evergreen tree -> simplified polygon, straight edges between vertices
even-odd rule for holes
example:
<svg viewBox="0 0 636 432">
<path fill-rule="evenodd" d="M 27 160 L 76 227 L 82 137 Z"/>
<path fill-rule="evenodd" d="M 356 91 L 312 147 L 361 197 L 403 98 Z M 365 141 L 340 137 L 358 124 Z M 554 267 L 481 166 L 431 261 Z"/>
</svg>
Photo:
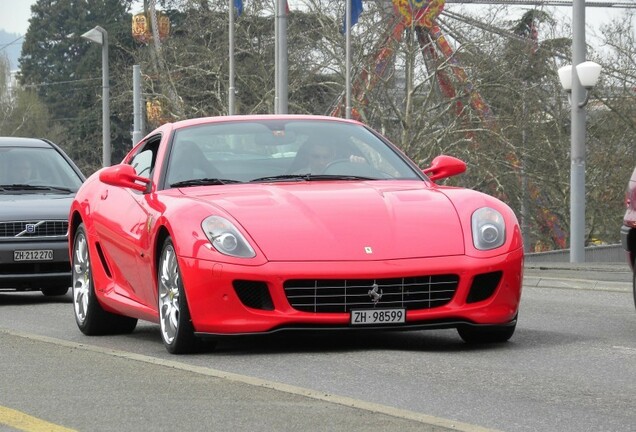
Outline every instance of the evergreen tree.
<svg viewBox="0 0 636 432">
<path fill-rule="evenodd" d="M 101 46 L 81 38 L 82 34 L 98 25 L 108 31 L 111 108 L 111 139 L 113 151 L 113 161 L 117 161 L 130 147 L 130 128 L 132 114 L 131 89 L 124 86 L 126 76 L 132 73 L 130 51 L 132 45 L 131 26 L 131 16 L 127 13 L 130 6 L 130 1 L 116 0 L 38 0 L 32 7 L 32 14 L 19 61 L 20 65 L 19 82 L 27 89 L 34 89 L 51 114 L 53 122 L 64 130 L 68 140 L 61 144 L 69 154 L 85 172 L 89 173 L 101 165 L 101 105 L 102 83 Z"/>
</svg>

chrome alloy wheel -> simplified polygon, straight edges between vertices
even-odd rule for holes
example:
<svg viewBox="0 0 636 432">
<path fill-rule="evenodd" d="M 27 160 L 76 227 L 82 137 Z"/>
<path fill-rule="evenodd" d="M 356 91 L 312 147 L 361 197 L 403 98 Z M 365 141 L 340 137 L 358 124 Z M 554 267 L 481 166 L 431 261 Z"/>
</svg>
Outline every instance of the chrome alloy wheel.
<svg viewBox="0 0 636 432">
<path fill-rule="evenodd" d="M 179 329 L 180 299 L 180 277 L 174 247 L 170 244 L 164 248 L 159 265 L 160 269 L 159 276 L 159 311 L 162 337 L 167 344 L 172 344 L 176 336 Z"/>
<path fill-rule="evenodd" d="M 84 232 L 80 230 L 77 234 L 74 244 L 72 274 L 72 289 L 75 315 L 79 324 L 84 324 L 87 316 L 89 304 L 89 299 L 91 287 L 91 270 L 89 257 L 87 240 Z"/>
</svg>

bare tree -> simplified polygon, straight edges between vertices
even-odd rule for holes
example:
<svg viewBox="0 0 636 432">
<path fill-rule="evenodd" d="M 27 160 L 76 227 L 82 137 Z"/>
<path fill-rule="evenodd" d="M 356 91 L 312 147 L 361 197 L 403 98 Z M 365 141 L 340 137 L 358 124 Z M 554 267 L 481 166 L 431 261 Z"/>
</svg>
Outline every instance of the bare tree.
<svg viewBox="0 0 636 432">
<path fill-rule="evenodd" d="M 588 114 L 588 143 L 586 164 L 587 200 L 587 215 L 588 243 L 616 243 L 619 239 L 619 230 L 624 213 L 625 188 L 630 175 L 636 164 L 636 17 L 632 9 L 602 29 L 602 41 L 601 48 L 592 54 L 592 58 L 604 67 L 600 83 L 593 89 L 592 96 L 587 108 Z"/>
</svg>

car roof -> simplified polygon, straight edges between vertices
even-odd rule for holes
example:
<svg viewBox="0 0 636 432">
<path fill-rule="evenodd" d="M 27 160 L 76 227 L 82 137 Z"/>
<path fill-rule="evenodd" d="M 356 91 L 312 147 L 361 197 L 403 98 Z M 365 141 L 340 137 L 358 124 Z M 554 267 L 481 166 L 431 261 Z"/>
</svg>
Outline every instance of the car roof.
<svg viewBox="0 0 636 432">
<path fill-rule="evenodd" d="M 10 137 L 0 137 L 0 147 L 21 147 L 44 148 L 50 148 L 53 146 L 42 139 L 36 138 Z"/>
<path fill-rule="evenodd" d="M 172 128 L 176 129 L 190 126 L 226 122 L 246 122 L 264 120 L 298 120 L 321 121 L 325 121 L 345 123 L 362 124 L 357 121 L 350 119 L 345 119 L 328 116 L 313 115 L 291 114 L 261 114 L 259 115 L 240 115 L 228 116 L 202 117 L 183 120 L 172 123 Z"/>
</svg>

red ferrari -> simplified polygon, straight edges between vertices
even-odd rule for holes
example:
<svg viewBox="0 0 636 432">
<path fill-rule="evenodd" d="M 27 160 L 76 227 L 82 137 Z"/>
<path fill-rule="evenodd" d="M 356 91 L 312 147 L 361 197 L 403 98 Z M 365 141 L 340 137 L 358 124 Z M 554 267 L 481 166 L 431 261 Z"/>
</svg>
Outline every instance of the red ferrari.
<svg viewBox="0 0 636 432">
<path fill-rule="evenodd" d="M 437 180 L 465 172 L 466 164 L 450 156 L 438 156 L 424 171 L 378 133 L 359 122 L 328 117 L 263 115 L 204 118 L 165 124 L 145 137 L 118 165 L 104 168 L 92 175 L 77 192 L 69 216 L 69 242 L 72 265 L 74 315 L 80 330 L 87 335 L 133 332 L 138 319 L 159 323 L 164 345 L 171 354 L 194 351 L 202 339 L 215 339 L 222 335 L 277 332 L 292 329 L 408 330 L 431 328 L 457 328 L 460 338 L 469 343 L 506 342 L 515 332 L 523 277 L 523 247 L 517 218 L 511 209 L 498 199 L 473 190 L 436 185 Z"/>
</svg>

